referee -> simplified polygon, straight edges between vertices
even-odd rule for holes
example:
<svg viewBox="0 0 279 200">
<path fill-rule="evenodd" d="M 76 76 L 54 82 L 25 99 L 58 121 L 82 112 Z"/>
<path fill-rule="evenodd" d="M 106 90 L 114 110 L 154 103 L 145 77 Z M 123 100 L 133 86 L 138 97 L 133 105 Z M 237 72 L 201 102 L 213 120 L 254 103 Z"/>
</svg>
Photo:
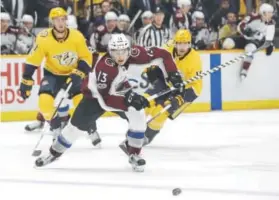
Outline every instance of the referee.
<svg viewBox="0 0 279 200">
<path fill-rule="evenodd" d="M 154 46 L 158 47 L 162 47 L 164 43 L 166 43 L 170 38 L 170 32 L 169 30 L 163 23 L 165 15 L 163 10 L 162 7 L 157 7 L 155 12 L 154 15 L 154 19 L 152 25 L 148 26 L 146 30 L 145 29 L 142 35 L 140 39 L 139 37 L 139 45 L 146 47 L 154 47 Z"/>
</svg>

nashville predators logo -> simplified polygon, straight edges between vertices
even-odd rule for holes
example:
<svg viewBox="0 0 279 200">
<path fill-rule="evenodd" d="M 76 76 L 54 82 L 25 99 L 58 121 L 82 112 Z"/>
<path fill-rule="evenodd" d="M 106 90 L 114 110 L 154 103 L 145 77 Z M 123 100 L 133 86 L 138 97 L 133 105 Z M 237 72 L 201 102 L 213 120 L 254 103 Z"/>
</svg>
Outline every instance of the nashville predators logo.
<svg viewBox="0 0 279 200">
<path fill-rule="evenodd" d="M 53 58 L 58 60 L 59 64 L 63 66 L 71 66 L 77 62 L 78 58 L 78 56 L 73 52 L 64 52 L 61 54 L 53 56 Z"/>
</svg>

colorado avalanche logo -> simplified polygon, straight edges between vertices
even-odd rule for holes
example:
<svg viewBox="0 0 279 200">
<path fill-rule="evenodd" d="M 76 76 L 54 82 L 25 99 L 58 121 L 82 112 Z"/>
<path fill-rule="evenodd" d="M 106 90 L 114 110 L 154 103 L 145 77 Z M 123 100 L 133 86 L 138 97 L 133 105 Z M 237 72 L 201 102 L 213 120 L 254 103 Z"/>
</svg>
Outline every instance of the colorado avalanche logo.
<svg viewBox="0 0 279 200">
<path fill-rule="evenodd" d="M 111 67 L 113 67 L 115 63 L 114 62 L 111 58 L 106 58 L 105 60 L 105 64 Z"/>
<path fill-rule="evenodd" d="M 132 57 L 136 57 L 140 54 L 140 50 L 137 48 L 132 48 L 131 51 L 131 55 Z"/>
<path fill-rule="evenodd" d="M 77 62 L 78 58 L 77 54 L 76 54 L 73 52 L 64 52 L 61 54 L 53 56 L 53 58 L 58 60 L 59 64 L 63 66 L 71 66 Z"/>
</svg>

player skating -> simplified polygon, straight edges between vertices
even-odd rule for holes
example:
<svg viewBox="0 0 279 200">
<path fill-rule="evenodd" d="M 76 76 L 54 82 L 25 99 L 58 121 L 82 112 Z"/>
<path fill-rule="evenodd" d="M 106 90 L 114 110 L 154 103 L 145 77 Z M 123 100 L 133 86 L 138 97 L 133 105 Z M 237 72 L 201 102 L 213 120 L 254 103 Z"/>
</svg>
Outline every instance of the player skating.
<svg viewBox="0 0 279 200">
<path fill-rule="evenodd" d="M 67 28 L 66 19 L 67 21 L 67 15 L 66 11 L 58 7 L 59 8 L 54 8 L 50 11 L 49 18 L 53 26 L 54 27 L 41 31 L 36 38 L 36 42 L 31 52 L 27 58 L 23 75 L 20 87 L 21 96 L 26 99 L 30 96 L 32 88 L 34 82 L 32 77 L 36 69 L 41 65 L 45 57 L 44 76 L 41 82 L 39 92 L 39 109 L 42 116 L 40 116 L 40 120 L 50 121 L 50 126 L 54 133 L 58 133 L 63 123 L 67 122 L 69 118 L 69 105 L 67 104 L 62 105 L 58 110 L 58 114 L 51 120 L 53 114 L 55 109 L 54 100 L 59 90 L 67 85 L 66 83 L 73 82 L 69 92 L 69 98 L 73 98 L 74 105 L 77 105 L 82 96 L 80 91 L 80 87 L 83 79 L 91 69 L 92 59 L 91 53 L 87 47 L 85 39 L 79 31 Z M 44 124 L 39 124 L 40 128 Z"/>
<path fill-rule="evenodd" d="M 156 101 L 156 105 L 147 108 L 147 113 L 154 117 L 162 110 L 165 105 L 171 104 L 171 106 L 168 110 L 157 117 L 148 124 L 147 129 L 145 133 L 145 145 L 149 144 L 160 131 L 168 118 L 173 119 L 177 117 L 181 112 L 201 94 L 202 86 L 202 80 L 198 80 L 188 85 L 179 93 L 173 93 L 167 96 L 167 98 Z M 173 42 L 166 46 L 167 51 L 171 53 L 173 56 L 174 61 L 184 80 L 185 81 L 201 73 L 202 69 L 202 65 L 200 56 L 198 52 L 191 47 L 191 40 L 192 42 L 191 34 L 188 30 L 182 29 L 175 34 Z M 166 81 L 163 76 L 161 71 L 158 67 L 148 68 L 147 73 L 148 78 L 153 85 L 153 90 L 147 90 L 147 94 L 151 95 L 163 89 L 167 88 Z"/>
<path fill-rule="evenodd" d="M 269 4 L 265 3 L 260 6 L 259 10 L 259 14 L 252 14 L 246 17 L 245 17 L 243 21 L 239 23 L 238 28 L 239 35 L 229 38 L 225 39 L 223 43 L 223 49 L 241 48 L 245 48 L 245 52 L 249 53 L 254 51 L 258 48 L 262 46 L 266 43 L 271 43 L 266 49 L 266 55 L 268 56 L 272 54 L 274 48 L 272 42 L 274 37 L 275 31 L 275 22 L 272 18 L 274 13 L 274 8 Z M 241 80 L 245 79 L 253 59 L 253 55 L 252 55 L 245 58 L 241 68 L 240 75 Z"/>
<path fill-rule="evenodd" d="M 166 67 L 166 72 L 171 83 L 176 87 L 181 87 L 182 80 L 172 59 L 170 54 L 166 51 L 158 48 L 150 48 L 148 51 L 142 47 L 136 46 L 131 48 L 128 39 L 122 34 L 114 34 L 109 42 L 109 52 L 98 61 L 93 72 L 89 74 L 88 87 L 92 96 L 88 97 L 89 92 L 83 98 L 74 113 L 70 123 L 65 128 L 51 146 L 49 155 L 38 158 L 36 161 L 36 166 L 43 166 L 55 160 L 67 150 L 79 136 L 78 132 L 83 131 L 88 131 L 89 129 L 96 130 L 96 121 L 105 111 L 113 111 L 129 122 L 129 127 L 127 133 L 127 151 L 129 155 L 129 161 L 132 165 L 134 170 L 138 171 L 142 171 L 146 161 L 139 155 L 144 141 L 144 133 L 146 129 L 146 123 L 145 114 L 143 108 L 147 107 L 150 103 L 144 97 L 134 92 L 133 91 L 128 81 L 128 72 L 130 68 L 138 70 L 140 74 L 153 59 L 164 57 L 164 63 Z"/>
</svg>

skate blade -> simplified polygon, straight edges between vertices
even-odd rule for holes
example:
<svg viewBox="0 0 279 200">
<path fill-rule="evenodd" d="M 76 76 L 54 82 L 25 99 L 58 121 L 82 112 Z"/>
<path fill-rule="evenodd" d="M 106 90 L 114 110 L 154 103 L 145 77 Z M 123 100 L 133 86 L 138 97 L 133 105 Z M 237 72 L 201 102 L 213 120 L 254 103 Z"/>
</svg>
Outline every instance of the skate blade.
<svg viewBox="0 0 279 200">
<path fill-rule="evenodd" d="M 144 172 L 144 169 L 145 165 L 137 166 L 139 165 L 133 164 L 132 165 L 133 171 L 135 172 L 139 172 L 140 173 Z"/>
</svg>

